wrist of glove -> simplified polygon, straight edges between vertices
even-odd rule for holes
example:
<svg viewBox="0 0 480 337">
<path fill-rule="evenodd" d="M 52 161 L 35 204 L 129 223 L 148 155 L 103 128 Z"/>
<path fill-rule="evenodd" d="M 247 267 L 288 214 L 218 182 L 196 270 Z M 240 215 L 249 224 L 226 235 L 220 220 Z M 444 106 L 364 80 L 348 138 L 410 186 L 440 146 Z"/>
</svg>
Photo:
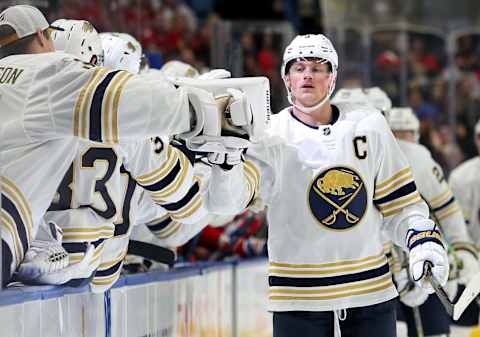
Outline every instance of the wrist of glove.
<svg viewBox="0 0 480 337">
<path fill-rule="evenodd" d="M 193 115 L 193 119 L 191 131 L 180 135 L 179 138 L 186 140 L 186 145 L 190 150 L 198 152 L 208 152 L 229 153 L 236 152 L 240 149 L 248 148 L 250 144 L 248 134 L 243 127 L 252 118 L 249 104 L 248 104 L 246 95 L 237 89 L 227 89 L 227 94 L 214 97 L 207 91 L 195 88 L 189 88 L 189 99 Z"/>
<path fill-rule="evenodd" d="M 24 259 L 18 268 L 15 274 L 15 279 L 26 284 L 37 285 L 43 284 L 52 285 L 61 285 L 73 279 L 88 278 L 95 270 L 89 265 L 93 259 L 94 251 L 94 245 L 89 245 L 82 260 L 78 263 L 70 264 L 69 256 L 65 249 L 57 242 L 49 241 L 34 240 L 26 254 Z"/>
<path fill-rule="evenodd" d="M 421 224 L 414 229 L 410 229 L 407 234 L 407 246 L 409 249 L 409 271 L 412 278 L 415 283 L 422 288 L 429 294 L 434 292 L 433 288 L 426 278 L 425 271 L 425 264 L 428 262 L 432 264 L 432 273 L 442 286 L 447 283 L 449 272 L 449 262 L 446 250 L 443 243 L 441 235 L 433 224 L 430 231 L 427 226 L 433 222 L 427 221 L 423 224 Z"/>
</svg>

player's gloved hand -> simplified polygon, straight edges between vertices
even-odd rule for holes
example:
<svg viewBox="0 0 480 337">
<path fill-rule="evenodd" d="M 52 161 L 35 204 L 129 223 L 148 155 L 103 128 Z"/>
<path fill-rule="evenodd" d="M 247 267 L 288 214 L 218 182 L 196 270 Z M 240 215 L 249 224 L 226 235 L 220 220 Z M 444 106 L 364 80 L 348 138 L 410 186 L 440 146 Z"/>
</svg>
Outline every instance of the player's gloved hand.
<svg viewBox="0 0 480 337">
<path fill-rule="evenodd" d="M 203 113 L 197 113 L 198 117 L 194 128 L 190 133 L 180 135 L 180 138 L 186 139 L 186 145 L 190 150 L 198 152 L 227 153 L 234 153 L 242 149 L 248 148 L 250 144 L 248 140 L 248 132 L 243 128 L 251 118 L 251 112 L 246 95 L 237 89 L 227 89 L 227 94 L 221 95 L 214 97 L 210 94 L 202 93 L 201 101 L 196 102 L 197 97 L 191 100 L 192 105 L 204 110 Z"/>
<path fill-rule="evenodd" d="M 419 220 L 419 222 L 412 228 L 410 228 L 407 234 L 406 242 L 409 249 L 409 271 L 413 281 L 429 293 L 433 293 L 434 289 L 426 278 L 425 269 L 425 265 L 428 261 L 432 266 L 432 274 L 442 286 L 446 284 L 449 273 L 449 262 L 446 250 L 442 240 L 440 232 L 436 228 L 435 224 L 430 219 Z"/>
<path fill-rule="evenodd" d="M 210 164 L 217 165 L 226 170 L 230 169 L 234 166 L 240 164 L 244 160 L 243 151 L 244 150 L 240 149 L 236 152 L 224 153 L 215 152 L 217 153 L 209 153 L 207 156 L 208 161 Z"/>
<path fill-rule="evenodd" d="M 468 283 L 474 275 L 480 272 L 480 265 L 478 259 L 474 256 L 472 252 L 459 248 L 455 249 L 455 256 L 457 264 L 458 274 L 458 283 L 464 285 Z"/>
<path fill-rule="evenodd" d="M 57 285 L 63 284 L 73 279 L 83 278 L 87 278 L 93 273 L 94 268 L 90 267 L 94 252 L 94 245 L 89 245 L 83 258 L 79 263 L 69 264 L 69 255 L 59 243 L 54 241 L 48 241 L 34 240 L 26 253 L 23 261 L 20 265 L 15 275 L 15 279 L 24 283 L 36 285 L 42 284 Z"/>
<path fill-rule="evenodd" d="M 393 277 L 397 287 L 399 294 L 401 302 L 410 307 L 416 307 L 422 305 L 427 299 L 429 295 L 426 291 L 416 284 L 409 276 L 407 268 L 403 268 L 398 272 L 394 273 Z"/>
<path fill-rule="evenodd" d="M 199 76 L 196 78 L 201 79 L 207 80 L 212 79 L 219 79 L 230 78 L 231 76 L 231 72 L 225 69 L 213 69 Z"/>
</svg>

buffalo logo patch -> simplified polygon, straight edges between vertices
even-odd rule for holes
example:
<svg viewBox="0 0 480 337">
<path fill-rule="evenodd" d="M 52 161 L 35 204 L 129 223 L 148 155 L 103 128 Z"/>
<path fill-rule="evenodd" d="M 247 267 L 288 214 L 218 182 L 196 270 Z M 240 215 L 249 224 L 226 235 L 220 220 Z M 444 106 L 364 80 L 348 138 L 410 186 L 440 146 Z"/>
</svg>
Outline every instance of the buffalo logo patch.
<svg viewBox="0 0 480 337">
<path fill-rule="evenodd" d="M 366 211 L 367 205 L 367 192 L 365 184 L 359 174 L 350 168 L 344 167 L 333 167 L 321 172 L 316 176 L 311 185 L 308 192 L 308 201 L 310 209 L 314 217 L 323 225 L 334 230 L 343 230 L 352 228 L 359 223 Z"/>
</svg>

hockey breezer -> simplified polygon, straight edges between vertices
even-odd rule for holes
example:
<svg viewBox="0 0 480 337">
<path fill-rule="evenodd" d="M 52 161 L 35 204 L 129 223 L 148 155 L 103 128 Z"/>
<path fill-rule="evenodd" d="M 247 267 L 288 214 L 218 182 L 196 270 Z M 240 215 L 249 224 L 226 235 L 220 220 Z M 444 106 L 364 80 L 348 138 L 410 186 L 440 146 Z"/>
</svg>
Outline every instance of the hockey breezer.
<svg viewBox="0 0 480 337">
<path fill-rule="evenodd" d="M 428 281 L 432 286 L 439 299 L 444 306 L 448 314 L 456 321 L 458 320 L 470 303 L 474 301 L 480 292 L 480 273 L 477 273 L 468 283 L 465 288 L 461 295 L 455 303 L 453 303 L 450 301 L 447 293 L 436 278 L 432 273 L 431 268 L 431 264 L 427 262 L 424 267 L 424 272 Z"/>
</svg>

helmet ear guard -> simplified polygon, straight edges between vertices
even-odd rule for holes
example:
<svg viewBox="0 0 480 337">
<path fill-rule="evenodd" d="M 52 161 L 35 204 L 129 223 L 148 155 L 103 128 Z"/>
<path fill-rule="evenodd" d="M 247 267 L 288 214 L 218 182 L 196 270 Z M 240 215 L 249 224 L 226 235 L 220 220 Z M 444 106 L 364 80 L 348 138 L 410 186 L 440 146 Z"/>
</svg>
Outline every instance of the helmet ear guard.
<svg viewBox="0 0 480 337">
<path fill-rule="evenodd" d="M 306 35 L 297 35 L 286 48 L 283 55 L 283 59 L 281 69 L 281 75 L 288 93 L 288 101 L 298 109 L 305 113 L 310 113 L 322 106 L 331 96 L 335 88 L 338 65 L 338 55 L 330 40 L 325 36 L 321 34 L 315 35 L 310 34 Z M 295 100 L 287 83 L 287 74 L 292 62 L 298 59 L 311 59 L 309 58 L 319 59 L 323 63 L 328 63 L 331 68 L 331 82 L 330 82 L 327 94 L 322 100 L 313 106 L 307 107 L 296 105 Z"/>
</svg>

